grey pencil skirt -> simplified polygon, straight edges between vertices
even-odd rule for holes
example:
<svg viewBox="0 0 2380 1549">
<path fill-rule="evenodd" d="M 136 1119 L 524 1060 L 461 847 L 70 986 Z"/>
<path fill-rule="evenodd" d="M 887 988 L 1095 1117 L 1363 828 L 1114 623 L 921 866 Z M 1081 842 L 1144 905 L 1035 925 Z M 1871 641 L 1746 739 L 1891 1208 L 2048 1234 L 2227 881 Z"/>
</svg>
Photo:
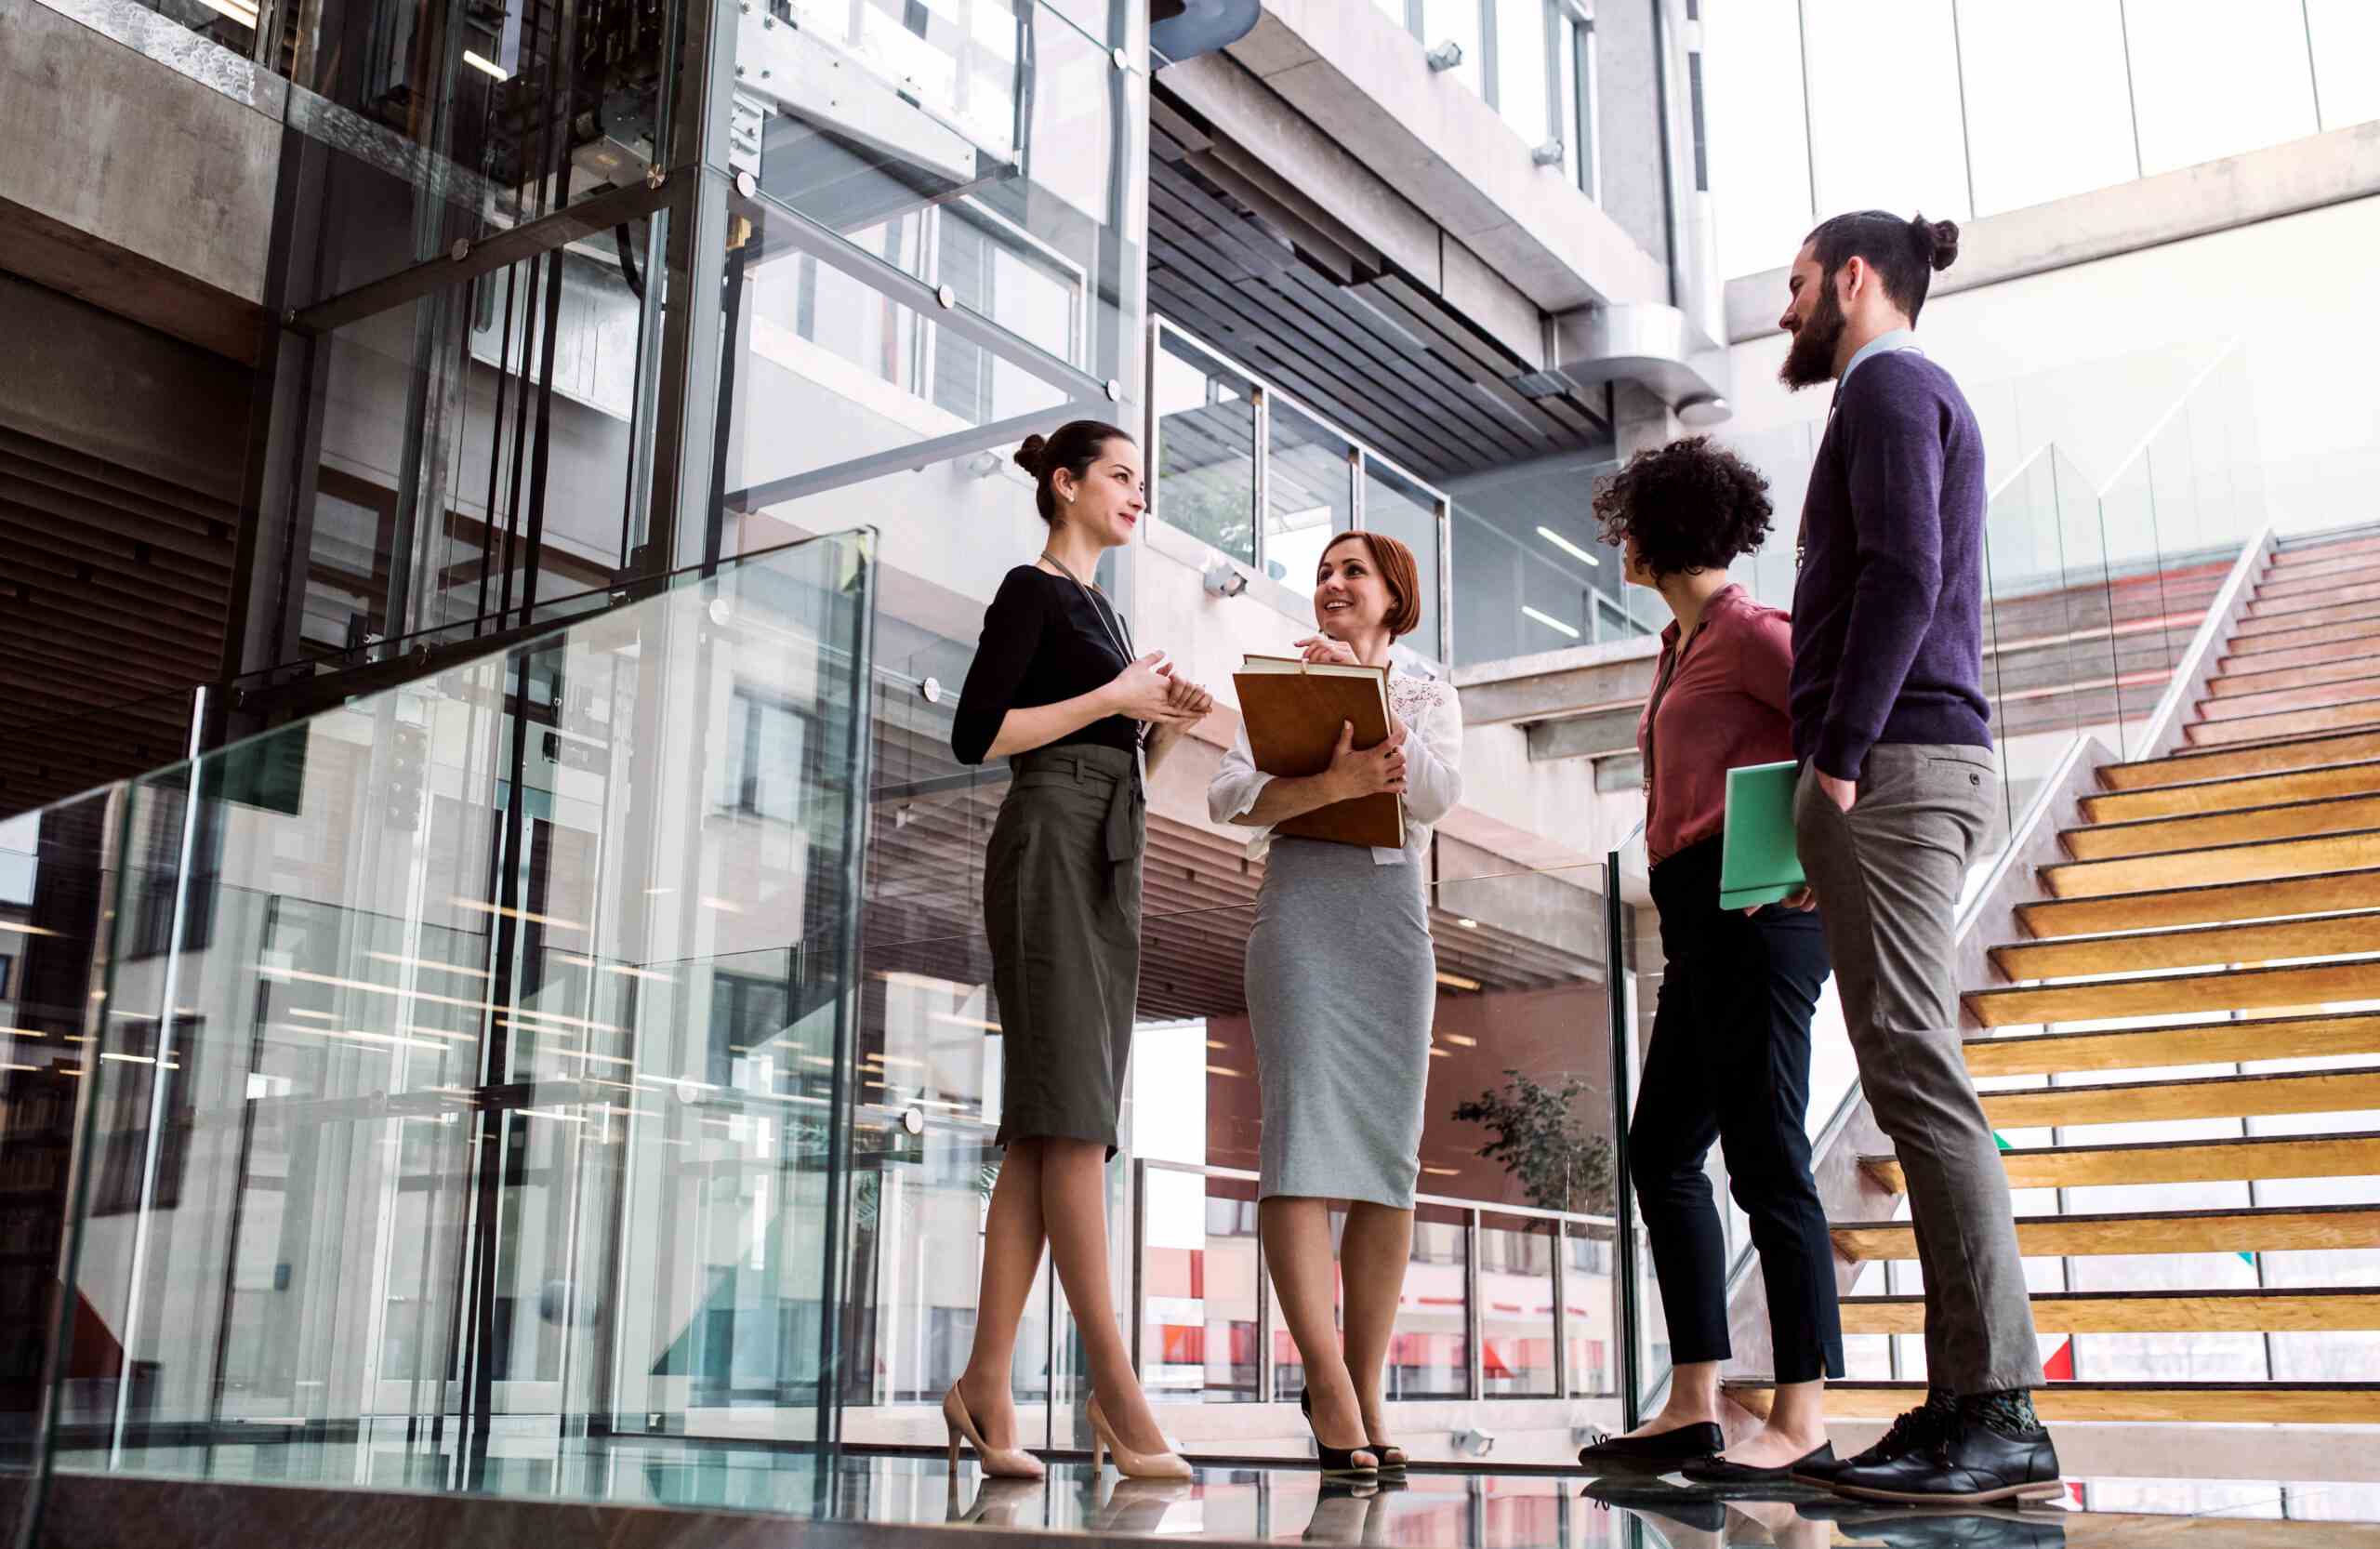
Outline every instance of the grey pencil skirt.
<svg viewBox="0 0 2380 1549">
<path fill-rule="evenodd" d="M 1380 866 L 1366 847 L 1284 837 L 1272 844 L 1246 955 L 1246 986 L 1262 1092 L 1261 1197 L 1286 1196 L 1368 1201 L 1405 1210 L 1414 1204 L 1435 998 L 1435 955 L 1423 897 L 1421 856 L 1409 851 L 1405 865 Z"/>
<path fill-rule="evenodd" d="M 1102 745 L 1062 745 L 1012 757 L 1012 785 L 996 819 L 986 852 L 983 905 L 1003 1043 L 1001 1108 L 997 1144 L 1038 1137 L 1094 1140 L 1116 1152 L 1120 1096 L 1130 1053 L 1140 960 L 1139 921 L 1145 805 L 1134 756 Z"/>
</svg>

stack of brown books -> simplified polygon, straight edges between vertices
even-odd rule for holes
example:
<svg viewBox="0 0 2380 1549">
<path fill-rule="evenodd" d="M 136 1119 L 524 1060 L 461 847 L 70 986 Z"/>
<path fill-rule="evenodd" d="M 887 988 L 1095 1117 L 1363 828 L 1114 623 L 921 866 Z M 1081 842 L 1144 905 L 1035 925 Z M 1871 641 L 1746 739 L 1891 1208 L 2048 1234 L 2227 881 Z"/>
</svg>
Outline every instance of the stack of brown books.
<svg viewBox="0 0 2380 1549">
<path fill-rule="evenodd" d="M 1343 725 L 1352 723 L 1355 749 L 1374 748 L 1390 735 L 1391 720 L 1385 668 L 1319 663 L 1266 655 L 1250 655 L 1234 678 L 1247 735 L 1258 770 L 1269 775 L 1297 777 L 1323 773 L 1329 765 Z M 1405 835 L 1402 795 L 1382 792 L 1325 806 L 1276 825 L 1275 833 L 1375 847 L 1402 848 Z"/>
</svg>

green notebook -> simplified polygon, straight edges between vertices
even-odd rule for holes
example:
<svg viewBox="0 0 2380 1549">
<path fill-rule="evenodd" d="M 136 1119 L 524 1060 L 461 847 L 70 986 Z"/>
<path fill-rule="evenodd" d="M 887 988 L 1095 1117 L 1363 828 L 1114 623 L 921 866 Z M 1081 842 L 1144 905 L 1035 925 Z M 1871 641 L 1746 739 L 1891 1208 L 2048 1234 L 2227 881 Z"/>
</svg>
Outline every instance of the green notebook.
<svg viewBox="0 0 2380 1549">
<path fill-rule="evenodd" d="M 1794 761 L 1732 768 L 1727 774 L 1720 894 L 1723 907 L 1746 908 L 1777 902 L 1805 884 L 1796 840 L 1792 803 L 1800 767 Z"/>
</svg>

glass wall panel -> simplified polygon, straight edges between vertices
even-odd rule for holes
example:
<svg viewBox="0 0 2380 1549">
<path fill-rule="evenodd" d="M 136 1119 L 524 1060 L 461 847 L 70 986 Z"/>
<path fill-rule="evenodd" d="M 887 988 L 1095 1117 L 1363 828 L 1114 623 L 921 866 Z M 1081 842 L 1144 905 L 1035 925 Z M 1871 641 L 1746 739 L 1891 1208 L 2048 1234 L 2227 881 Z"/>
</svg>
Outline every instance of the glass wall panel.
<svg viewBox="0 0 2380 1549">
<path fill-rule="evenodd" d="M 2125 49 L 2125 19 L 2119 0 L 1994 0 L 1958 7 L 1959 44 L 1977 214 L 2008 211 L 2130 180 L 2139 175 Z M 2052 99 L 2061 105 L 2056 116 L 2043 113 L 2040 105 Z"/>
<path fill-rule="evenodd" d="M 1801 63 L 1803 41 L 1798 7 L 1755 3 L 1732 5 L 1704 27 L 1704 77 L 1718 268 L 1727 277 L 1787 266 L 1815 221 L 1811 182 L 1812 170 Z"/>
<path fill-rule="evenodd" d="M 1603 542 L 1592 514 L 1592 491 L 1617 465 L 1604 459 L 1557 459 L 1537 468 L 1458 482 L 1452 510 L 1453 659 L 1460 665 L 1504 659 L 1646 633 L 1661 606 L 1657 596 L 1625 586 L 1620 551 Z"/>
<path fill-rule="evenodd" d="M 993 318 L 1056 358 L 1082 364 L 1099 380 L 1137 381 L 1138 341 L 1121 313 L 1140 266 L 1144 212 L 1135 194 L 1145 132 L 1145 77 L 1116 64 L 1110 47 L 1077 23 L 1093 21 L 1104 34 L 1113 8 L 1104 0 L 1008 6 L 964 0 L 937 6 L 802 0 L 800 26 L 778 27 L 765 9 L 743 14 L 737 46 L 736 166 L 754 174 L 760 194 L 953 293 L 952 304 Z M 958 200 L 959 218 L 884 246 L 879 228 Z"/>
<path fill-rule="evenodd" d="M 1433 49 L 1451 41 L 1461 50 L 1461 63 L 1445 73 L 1476 92 L 1482 92 L 1486 63 L 1482 30 L 1482 7 L 1490 0 L 1421 0 L 1421 43 L 1426 49 Z"/>
<path fill-rule="evenodd" d="M 853 864 L 872 542 L 860 534 L 776 552 L 163 771 L 119 792 L 121 874 L 96 1031 L 86 1145 L 92 1162 L 68 1266 L 79 1315 L 59 1400 L 59 1467 L 178 1472 L 216 1462 L 182 1441 L 269 1423 L 282 1457 L 349 1479 L 389 1466 L 407 1481 L 477 1490 L 523 1488 L 494 1440 L 509 1415 L 598 1420 L 612 1433 L 818 1435 L 824 1361 L 838 1338 L 821 1248 L 846 1211 L 836 1096 L 851 1089 Z M 600 1472 L 548 1473 L 538 1492 L 600 1487 Z"/>
<path fill-rule="evenodd" d="M 1440 602 L 1440 545 L 1442 500 L 1435 494 L 1368 456 L 1364 462 L 1365 480 L 1363 519 L 1366 528 L 1397 538 L 1414 552 L 1421 603 L 1420 623 L 1402 642 L 1433 661 L 1444 662 L 1448 652 L 1439 633 L 1443 611 Z"/>
<path fill-rule="evenodd" d="M 2241 0 L 2218 6 L 2201 2 L 2188 4 L 2131 5 L 2126 11 L 2142 174 L 2151 175 L 2288 140 L 2315 131 L 2314 84 L 2307 52 L 2307 16 L 2300 0 Z"/>
<path fill-rule="evenodd" d="M 2380 118 L 2380 9 L 2356 0 L 2304 0 L 2317 88 L 2321 128 L 2338 128 Z"/>
<path fill-rule="evenodd" d="M 1154 487 L 1157 516 L 1247 565 L 1255 564 L 1256 389 L 1249 379 L 1170 330 L 1163 330 L 1152 364 L 1152 409 L 1157 424 L 1157 465 Z"/>
<path fill-rule="evenodd" d="M 1545 0 L 1489 0 L 1495 6 L 1498 101 L 1499 113 L 1524 142 L 1534 148 L 1552 137 L 1555 127 L 1549 114 L 1552 94 L 1548 32 L 1553 13 Z"/>
<path fill-rule="evenodd" d="M 1815 205 L 1819 217 L 1868 207 L 1922 210 L 1932 218 L 1966 219 L 1970 214 L 1950 0 L 1808 0 L 1803 7 L 1809 116 L 1816 174 Z M 1791 262 L 1790 249 L 1756 265 L 1765 268 Z M 1891 124 L 1892 133 L 1877 133 L 1879 124 Z"/>
<path fill-rule="evenodd" d="M 44 1373 L 58 1338 L 63 1254 L 70 1214 L 70 1181 L 79 1141 L 75 1119 L 78 1093 L 96 1062 L 89 1034 L 97 1017 L 89 988 L 115 887 L 107 865 L 116 797 L 105 790 L 0 823 L 0 1481 L 16 1481 L 39 1470 L 47 1438 L 41 1429 Z M 68 1376 L 114 1390 L 132 1373 L 69 1372 Z"/>
<path fill-rule="evenodd" d="M 1251 1179 L 1182 1170 L 1153 1161 L 1142 1164 L 1141 1366 L 1144 1386 L 1153 1398 L 1180 1397 L 1209 1403 L 1247 1403 L 1263 1399 L 1261 1383 L 1262 1273 L 1255 1184 Z"/>
<path fill-rule="evenodd" d="M 1484 1394 L 1501 1397 L 1553 1396 L 1557 1390 L 1557 1353 L 1554 1263 L 1556 1223 L 1483 1213 L 1479 1230 L 1479 1281 L 1482 1382 Z"/>
<path fill-rule="evenodd" d="M 1263 552 L 1266 574 L 1298 589 L 1309 587 L 1319 561 L 1332 536 L 1354 527 L 1355 448 L 1348 441 L 1277 396 L 1268 404 L 1267 499 Z"/>
</svg>

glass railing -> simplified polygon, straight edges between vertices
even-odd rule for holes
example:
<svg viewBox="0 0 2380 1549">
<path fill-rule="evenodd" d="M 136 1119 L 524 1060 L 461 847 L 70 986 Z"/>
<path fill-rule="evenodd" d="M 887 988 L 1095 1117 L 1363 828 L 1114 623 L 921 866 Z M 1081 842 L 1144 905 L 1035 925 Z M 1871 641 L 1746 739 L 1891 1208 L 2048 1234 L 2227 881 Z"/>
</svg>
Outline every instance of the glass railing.
<svg viewBox="0 0 2380 1549">
<path fill-rule="evenodd" d="M 45 1442 L 50 1474 L 115 1471 L 518 1491 L 534 1473 L 508 1450 L 527 1417 L 599 1419 L 614 1434 L 738 1429 L 813 1441 L 831 1426 L 840 1349 L 833 1242 L 861 1195 L 879 1140 L 851 1121 L 857 865 L 875 539 L 862 531 L 752 555 L 632 602 L 9 824 L 0 918 L 28 946 L 13 967 L 5 1080 L 6 1279 L 14 1337 L 0 1467 L 26 1467 Z M 64 1116 L 80 1097 L 70 1183 Z M 63 1282 L 57 1310 L 33 1307 L 50 1282 Z"/>
</svg>

